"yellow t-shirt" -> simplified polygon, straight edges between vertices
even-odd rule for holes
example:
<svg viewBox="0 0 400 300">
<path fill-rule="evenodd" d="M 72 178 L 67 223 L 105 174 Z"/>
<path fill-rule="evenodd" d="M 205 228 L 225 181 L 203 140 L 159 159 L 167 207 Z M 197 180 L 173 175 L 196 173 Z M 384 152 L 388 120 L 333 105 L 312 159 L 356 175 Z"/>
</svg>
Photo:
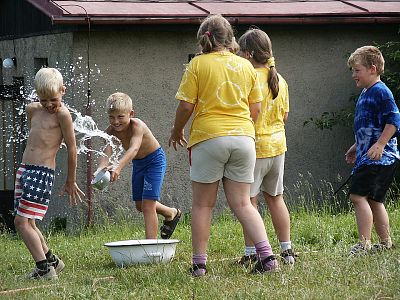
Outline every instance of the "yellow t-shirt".
<svg viewBox="0 0 400 300">
<path fill-rule="evenodd" d="M 268 78 L 268 68 L 256 68 L 262 92 L 264 96 L 264 101 L 262 101 L 262 108 L 255 125 L 256 137 L 256 158 L 262 158 L 273 157 L 281 154 L 287 151 L 285 132 L 284 116 L 289 110 L 289 100 L 288 85 L 282 76 L 278 73 L 279 81 L 279 92 L 276 98 L 272 100 L 272 94 L 268 86 L 267 80 Z"/>
<path fill-rule="evenodd" d="M 250 115 L 249 107 L 250 103 L 261 102 L 263 98 L 255 70 L 249 61 L 227 51 L 199 55 L 192 59 L 188 65 L 181 82 L 180 86 L 176 95 L 176 99 L 194 104 L 195 108 L 191 126 L 188 147 L 209 139 L 222 136 L 246 136 L 255 137 L 254 125 Z"/>
</svg>

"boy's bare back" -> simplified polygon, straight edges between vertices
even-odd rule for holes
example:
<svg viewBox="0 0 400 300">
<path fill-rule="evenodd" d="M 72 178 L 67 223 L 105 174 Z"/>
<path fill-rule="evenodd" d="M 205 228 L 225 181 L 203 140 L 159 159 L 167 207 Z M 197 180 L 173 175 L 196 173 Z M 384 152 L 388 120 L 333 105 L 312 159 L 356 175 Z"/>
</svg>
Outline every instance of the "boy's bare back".
<svg viewBox="0 0 400 300">
<path fill-rule="evenodd" d="M 50 113 L 38 102 L 27 104 L 26 111 L 30 130 L 26 148 L 24 152 L 22 161 L 24 164 L 39 165 L 55 169 L 55 158 L 63 139 L 68 140 L 76 138 L 73 135 L 73 125 L 72 118 L 67 108 L 62 104 L 55 113 Z"/>
<path fill-rule="evenodd" d="M 137 118 L 130 118 L 130 122 L 129 126 L 124 129 L 120 131 L 115 130 L 112 126 L 109 126 L 106 131 L 108 134 L 116 136 L 120 140 L 125 151 L 131 151 L 135 153 L 133 159 L 142 159 L 156 150 L 161 146 L 150 130 L 146 124 L 141 120 Z"/>
</svg>

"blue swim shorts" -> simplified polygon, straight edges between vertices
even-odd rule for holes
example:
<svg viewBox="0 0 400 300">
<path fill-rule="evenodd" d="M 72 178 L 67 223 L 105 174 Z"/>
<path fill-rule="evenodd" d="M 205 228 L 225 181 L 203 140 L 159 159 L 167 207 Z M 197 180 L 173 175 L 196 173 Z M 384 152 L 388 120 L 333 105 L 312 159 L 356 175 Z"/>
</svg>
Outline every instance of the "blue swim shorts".
<svg viewBox="0 0 400 300">
<path fill-rule="evenodd" d="M 133 201 L 152 200 L 160 200 L 160 195 L 167 164 L 165 153 L 161 147 L 142 159 L 134 159 L 132 162 L 132 197 Z"/>
</svg>

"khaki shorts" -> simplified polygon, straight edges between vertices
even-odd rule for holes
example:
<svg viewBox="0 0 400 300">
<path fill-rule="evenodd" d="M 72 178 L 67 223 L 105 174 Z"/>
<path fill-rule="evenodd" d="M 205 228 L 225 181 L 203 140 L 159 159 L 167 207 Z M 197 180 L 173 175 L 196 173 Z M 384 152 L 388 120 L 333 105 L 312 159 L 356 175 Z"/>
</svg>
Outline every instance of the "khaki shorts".
<svg viewBox="0 0 400 300">
<path fill-rule="evenodd" d="M 253 197 L 257 196 L 261 191 L 265 192 L 272 196 L 282 195 L 284 190 L 283 183 L 285 153 L 274 157 L 268 158 L 257 159 L 254 172 L 254 181 L 251 185 L 250 196 Z"/>
<path fill-rule="evenodd" d="M 191 152 L 191 158 L 190 177 L 192 181 L 203 183 L 213 183 L 225 177 L 236 182 L 248 183 L 252 183 L 254 179 L 254 169 L 256 158 L 255 147 L 255 143 L 253 138 L 246 136 L 224 136 L 222 137 L 213 138 L 197 144 L 192 147 Z"/>
</svg>

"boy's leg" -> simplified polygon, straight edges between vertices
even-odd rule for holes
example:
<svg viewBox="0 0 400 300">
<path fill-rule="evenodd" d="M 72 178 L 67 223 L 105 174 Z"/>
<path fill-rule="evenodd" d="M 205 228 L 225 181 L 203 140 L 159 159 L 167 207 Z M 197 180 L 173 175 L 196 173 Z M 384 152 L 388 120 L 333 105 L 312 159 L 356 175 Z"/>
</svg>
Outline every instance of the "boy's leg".
<svg viewBox="0 0 400 300">
<path fill-rule="evenodd" d="M 379 238 L 380 242 L 385 243 L 390 249 L 392 242 L 391 244 L 389 219 L 388 214 L 385 207 L 383 203 L 377 202 L 373 200 L 369 200 L 369 204 L 372 211 L 373 217 L 373 221 L 376 232 Z"/>
<path fill-rule="evenodd" d="M 29 222 L 36 232 L 40 240 L 42 247 L 44 253 L 46 254 L 49 250 L 49 249 L 43 236 L 41 232 L 36 225 L 36 223 L 34 219 L 29 219 Z"/>
<path fill-rule="evenodd" d="M 171 220 L 177 215 L 178 211 L 178 209 L 176 208 L 169 207 L 165 205 L 164 205 L 158 201 L 157 200 L 156 208 L 156 212 L 164 217 L 166 221 L 170 221 Z"/>
<path fill-rule="evenodd" d="M 58 274 L 64 269 L 65 265 L 63 261 L 56 255 L 52 253 L 47 245 L 47 244 L 43 235 L 39 229 L 36 225 L 36 223 L 34 219 L 29 219 L 29 221 L 31 225 L 35 230 L 40 240 L 42 247 L 44 253 L 48 263 L 49 263 L 49 266 L 53 266 L 56 273 L 57 274 Z"/>
<path fill-rule="evenodd" d="M 136 210 L 139 212 L 142 212 L 142 201 L 134 201 L 135 203 Z"/>
<path fill-rule="evenodd" d="M 158 219 L 156 211 L 157 201 L 153 200 L 143 200 L 142 203 L 141 208 L 144 216 L 145 228 L 146 239 L 157 239 L 158 225 Z"/>
<path fill-rule="evenodd" d="M 362 196 L 354 194 L 350 194 L 350 198 L 354 206 L 356 220 L 358 231 L 359 239 L 360 241 L 371 240 L 371 234 L 373 223 L 373 216 L 372 211 L 366 196 Z"/>
<path fill-rule="evenodd" d="M 47 259 L 46 258 L 42 243 L 43 236 L 38 234 L 38 230 L 33 219 L 30 219 L 16 215 L 14 220 L 15 226 L 17 230 L 36 263 Z"/>
</svg>

